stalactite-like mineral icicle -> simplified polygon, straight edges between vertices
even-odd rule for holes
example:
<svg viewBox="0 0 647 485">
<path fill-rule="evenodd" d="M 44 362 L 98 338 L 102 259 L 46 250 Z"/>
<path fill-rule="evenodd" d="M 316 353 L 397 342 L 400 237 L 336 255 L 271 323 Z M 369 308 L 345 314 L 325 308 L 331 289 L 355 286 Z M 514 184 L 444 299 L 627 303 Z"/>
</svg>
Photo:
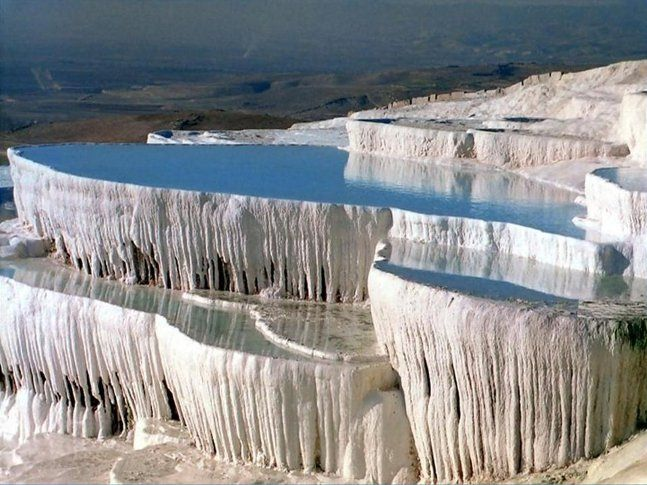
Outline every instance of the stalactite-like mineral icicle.
<svg viewBox="0 0 647 485">
<path fill-rule="evenodd" d="M 189 338 L 162 315 L 124 308 L 102 301 L 33 287 L 0 275 L 0 301 L 9 302 L 0 314 L 0 409 L 19 424 L 3 428 L 20 440 L 42 432 L 68 433 L 85 437 L 103 437 L 129 429 L 137 418 L 171 418 L 175 410 L 200 448 L 226 460 L 296 470 L 317 471 L 380 482 L 417 480 L 417 465 L 412 451 L 412 436 L 394 371 L 386 359 L 354 364 L 305 358 L 297 354 L 280 358 L 208 345 Z"/>
<path fill-rule="evenodd" d="M 562 466 L 584 457 L 593 457 L 626 439 L 647 416 L 647 319 L 644 308 L 614 313 L 607 303 L 590 312 L 582 305 L 576 315 L 557 308 L 533 308 L 521 303 L 487 300 L 407 281 L 393 274 L 381 270 L 379 261 L 368 276 L 373 318 L 379 340 L 387 347 L 393 366 L 399 373 L 421 466 L 421 478 L 442 482 L 473 479 L 490 480 L 508 477 L 523 471 L 541 470 L 555 465 Z"/>
</svg>

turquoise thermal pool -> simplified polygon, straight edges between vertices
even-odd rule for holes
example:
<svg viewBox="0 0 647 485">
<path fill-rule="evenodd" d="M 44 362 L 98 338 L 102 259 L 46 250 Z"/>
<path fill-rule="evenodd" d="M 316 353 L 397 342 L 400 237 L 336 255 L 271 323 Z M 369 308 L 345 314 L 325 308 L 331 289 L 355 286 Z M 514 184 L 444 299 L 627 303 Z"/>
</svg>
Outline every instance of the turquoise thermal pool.
<svg viewBox="0 0 647 485">
<path fill-rule="evenodd" d="M 251 354 L 296 360 L 303 360 L 306 356 L 285 349 L 266 339 L 255 327 L 255 319 L 247 310 L 195 302 L 183 298 L 181 292 L 139 285 L 127 286 L 119 282 L 93 278 L 45 259 L 34 259 L 5 262 L 0 262 L 0 275 L 30 286 L 68 295 L 93 299 L 121 307 L 161 315 L 172 325 L 193 340 L 205 345 L 244 352 Z M 338 308 L 320 304 L 304 304 L 285 302 L 275 302 L 264 305 L 261 313 L 278 335 L 287 337 L 304 346 L 331 353 L 342 352 L 370 357 L 374 356 L 376 351 L 375 337 L 368 310 L 344 306 Z M 332 327 L 328 325 L 331 321 L 344 323 Z M 240 303 L 245 304 L 243 300 L 236 298 Z"/>
<path fill-rule="evenodd" d="M 647 168 L 629 167 L 609 167 L 595 170 L 594 174 L 616 184 L 623 189 L 634 192 L 647 192 Z"/>
<path fill-rule="evenodd" d="M 453 164 L 425 163 L 379 158 L 350 153 L 330 147 L 245 145 L 241 146 L 209 146 L 122 144 L 68 144 L 23 147 L 17 150 L 20 156 L 62 172 L 82 177 L 154 187 L 235 194 L 268 198 L 363 206 L 397 208 L 424 214 L 456 216 L 520 224 L 553 233 L 582 238 L 585 232 L 572 224 L 572 218 L 583 214 L 583 208 L 571 202 L 574 195 L 499 170 L 479 167 L 467 163 Z"/>
</svg>

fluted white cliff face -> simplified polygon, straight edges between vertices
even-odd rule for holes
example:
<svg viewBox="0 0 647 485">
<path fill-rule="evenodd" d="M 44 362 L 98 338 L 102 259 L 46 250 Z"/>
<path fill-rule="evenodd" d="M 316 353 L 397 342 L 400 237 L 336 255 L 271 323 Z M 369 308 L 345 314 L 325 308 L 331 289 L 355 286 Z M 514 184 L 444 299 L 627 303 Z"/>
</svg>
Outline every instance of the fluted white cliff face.
<svg viewBox="0 0 647 485">
<path fill-rule="evenodd" d="M 83 437 L 104 437 L 126 430 L 133 416 L 166 418 L 171 416 L 155 334 L 155 315 L 130 310 L 88 299 L 76 298 L 14 282 L 6 277 L 0 277 L 0 301 L 6 302 L 0 315 L 0 368 L 5 399 L 18 390 L 16 416 L 19 422 L 18 438 L 22 439 L 41 432 L 67 433 Z"/>
<path fill-rule="evenodd" d="M 473 156 L 473 137 L 464 130 L 456 129 L 444 129 L 440 127 L 432 127 L 426 128 L 371 121 L 350 119 L 347 124 L 350 149 L 354 151 L 400 157 L 415 158 L 432 158 L 445 157 L 460 158 Z"/>
<path fill-rule="evenodd" d="M 435 481 L 490 480 L 508 477 L 522 471 L 539 470 L 597 455 L 629 436 L 645 418 L 647 411 L 647 392 L 645 338 L 647 331 L 644 307 L 614 317 L 607 305 L 588 311 L 580 307 L 578 314 L 505 302 L 494 302 L 409 282 L 381 270 L 379 261 L 369 275 L 373 317 L 378 337 L 386 347 L 394 367 L 399 373 L 420 462 L 422 479 Z"/>
<path fill-rule="evenodd" d="M 628 93 L 623 96 L 618 130 L 619 132 L 619 137 L 627 143 L 631 153 L 631 158 L 643 165 L 647 164 L 647 90 L 634 93 Z"/>
<path fill-rule="evenodd" d="M 7 437 L 22 439 L 43 432 L 68 433 L 85 437 L 104 437 L 129 429 L 137 418 L 170 418 L 176 411 L 198 446 L 224 460 L 297 470 L 314 470 L 377 482 L 410 481 L 418 478 L 410 431 L 401 394 L 396 388 L 396 375 L 386 360 L 354 365 L 305 359 L 295 354 L 295 359 L 266 357 L 247 352 L 210 346 L 191 339 L 160 315 L 120 307 L 105 302 L 32 287 L 0 275 L 0 300 L 10 302 L 0 316 L 0 408 L 9 419 L 0 422 L 0 431 Z M 379 423 L 375 417 L 387 414 L 389 422 Z"/>
<path fill-rule="evenodd" d="M 158 326 L 157 331 L 165 374 L 178 403 L 181 417 L 196 438 L 199 447 L 230 461 L 248 462 L 287 469 L 321 470 L 330 473 L 380 482 L 390 482 L 398 475 L 409 480 L 416 477 L 414 462 L 408 447 L 410 433 L 402 401 L 380 390 L 394 389 L 395 375 L 387 362 L 364 365 L 337 365 L 307 361 L 291 361 L 230 352 L 196 343 L 169 326 Z M 376 423 L 369 413 L 384 408 L 391 411 L 386 422 Z M 376 433 L 376 439 L 368 440 L 364 437 Z M 383 433 L 381 427 L 395 432 Z"/>
<path fill-rule="evenodd" d="M 605 244 L 548 233 L 531 228 L 514 224 L 456 217 L 426 215 L 393 209 L 393 225 L 389 233 L 389 237 L 452 247 L 496 251 L 502 254 L 509 254 L 526 258 L 542 263 L 591 273 L 610 274 L 622 274 L 630 263 L 612 244 Z"/>
<path fill-rule="evenodd" d="M 317 203 L 275 200 L 233 195 L 204 193 L 145 187 L 87 179 L 58 172 L 25 159 L 10 150 L 13 176 L 16 182 L 16 204 L 21 220 L 30 224 L 39 235 L 53 240 L 58 251 L 68 257 L 76 267 L 96 276 L 113 277 L 129 282 L 156 283 L 166 287 L 186 289 L 207 288 L 256 293 L 265 288 L 274 288 L 276 292 L 308 299 L 334 301 L 361 301 L 367 297 L 366 280 L 374 247 L 390 226 L 389 210 Z"/>
<path fill-rule="evenodd" d="M 517 169 L 535 166 L 546 165 L 559 161 L 577 159 L 588 157 L 623 157 L 629 154 L 628 148 L 623 144 L 615 144 L 592 139 L 579 138 L 567 136 L 555 136 L 525 132 L 500 130 L 471 130 L 474 140 L 474 157 L 481 162 L 498 166 L 509 169 Z"/>
<path fill-rule="evenodd" d="M 411 126 L 401 122 L 386 123 L 382 121 L 355 120 L 351 119 L 347 124 L 350 150 L 360 152 L 415 159 L 436 158 L 470 158 L 486 164 L 494 165 L 510 169 L 519 169 L 550 164 L 559 161 L 591 157 L 624 157 L 630 152 L 625 144 L 605 142 L 593 139 L 543 134 L 517 130 L 493 129 L 468 129 L 460 125 L 446 127 L 432 124 L 426 128 L 422 122 L 415 126 Z"/>
</svg>

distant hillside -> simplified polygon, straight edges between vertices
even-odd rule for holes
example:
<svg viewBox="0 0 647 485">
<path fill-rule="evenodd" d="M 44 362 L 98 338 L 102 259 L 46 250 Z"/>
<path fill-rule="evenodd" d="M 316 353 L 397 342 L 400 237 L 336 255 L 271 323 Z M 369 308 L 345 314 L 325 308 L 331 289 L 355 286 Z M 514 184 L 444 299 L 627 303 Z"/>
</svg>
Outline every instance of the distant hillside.
<svg viewBox="0 0 647 485">
<path fill-rule="evenodd" d="M 560 64 L 527 64 L 517 63 L 471 66 L 451 66 L 439 68 L 354 74 L 235 74 L 204 70 L 174 70 L 157 75 L 155 71 L 141 71 L 108 81 L 101 70 L 107 67 L 90 63 L 86 65 L 63 65 L 56 69 L 43 70 L 34 68 L 11 72 L 20 88 L 0 95 L 0 130 L 9 131 L 29 126 L 35 122 L 65 121 L 118 115 L 161 114 L 173 118 L 173 111 L 206 111 L 218 109 L 257 115 L 267 114 L 275 117 L 313 120 L 329 118 L 384 105 L 395 100 L 456 90 L 479 90 L 509 85 L 532 74 L 557 70 L 571 70 L 586 66 L 564 66 Z M 137 79 L 147 79 L 147 84 L 135 84 Z"/>
<path fill-rule="evenodd" d="M 213 110 L 198 112 L 176 112 L 146 115 L 136 115 L 104 116 L 86 120 L 66 121 L 39 124 L 10 132 L 0 132 L 0 164 L 7 163 L 6 152 L 7 147 L 23 144 L 30 144 L 73 141 L 88 142 L 146 142 L 147 134 L 153 131 L 168 129 L 216 129 L 235 130 L 249 128 L 286 128 L 292 125 L 296 120 L 269 116 Z"/>
</svg>

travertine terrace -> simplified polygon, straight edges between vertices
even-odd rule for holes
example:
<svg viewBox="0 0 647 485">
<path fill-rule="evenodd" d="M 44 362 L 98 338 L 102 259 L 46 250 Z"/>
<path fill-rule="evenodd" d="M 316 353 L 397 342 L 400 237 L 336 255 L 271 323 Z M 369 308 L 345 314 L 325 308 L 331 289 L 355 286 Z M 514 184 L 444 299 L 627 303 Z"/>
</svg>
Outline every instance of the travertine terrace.
<svg viewBox="0 0 647 485">
<path fill-rule="evenodd" d="M 100 438 L 125 433 L 142 419 L 179 419 L 197 446 L 223 460 L 376 482 L 489 481 L 561 466 L 599 455 L 630 437 L 647 418 L 647 282 L 647 61 L 631 61 L 578 73 L 549 73 L 501 90 L 430 96 L 287 130 L 228 132 L 160 132 L 149 135 L 149 144 L 276 145 L 342 146 L 348 153 L 341 168 L 327 179 L 339 184 L 327 192 L 255 192 L 216 184 L 212 190 L 87 175 L 48 158 L 47 146 L 9 149 L 18 220 L 0 225 L 0 294 L 8 307 L 0 316 L 1 421 L 6 439 L 20 440 L 45 431 Z M 312 313 L 267 310 L 283 297 L 327 308 L 314 327 Z M 80 270 L 76 273 L 48 261 L 26 262 L 24 257 L 49 254 Z M 370 339 L 357 312 L 370 302 Z M 225 296 L 216 289 L 257 296 Z"/>
</svg>

